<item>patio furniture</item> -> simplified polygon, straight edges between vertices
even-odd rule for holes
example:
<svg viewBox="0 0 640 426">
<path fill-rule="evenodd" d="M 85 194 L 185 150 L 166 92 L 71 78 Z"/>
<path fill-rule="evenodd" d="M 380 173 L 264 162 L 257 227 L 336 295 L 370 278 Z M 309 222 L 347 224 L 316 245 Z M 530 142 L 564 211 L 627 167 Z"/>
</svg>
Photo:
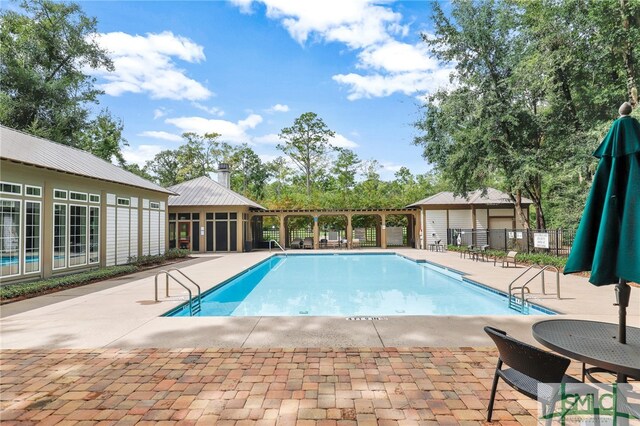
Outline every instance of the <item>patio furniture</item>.
<svg viewBox="0 0 640 426">
<path fill-rule="evenodd" d="M 429 250 L 437 252 L 440 251 L 444 252 L 444 247 L 441 243 L 442 240 L 439 240 L 434 243 L 430 244 L 429 245 Z"/>
<path fill-rule="evenodd" d="M 361 246 L 361 244 L 360 239 L 354 238 L 351 243 L 351 248 L 360 248 Z"/>
<path fill-rule="evenodd" d="M 548 320 L 535 323 L 532 327 L 532 333 L 534 338 L 543 345 L 559 353 L 587 364 L 616 373 L 618 382 L 625 383 L 628 377 L 640 379 L 640 328 L 627 326 L 627 343 L 623 344 L 616 339 L 618 332 L 617 324 L 606 323 L 593 321 L 562 319 L 564 320 Z"/>
<path fill-rule="evenodd" d="M 319 240 L 319 247 L 322 248 L 327 248 L 328 246 L 328 240 L 323 238 Z"/>
<path fill-rule="evenodd" d="M 473 244 L 469 244 L 466 249 L 460 252 L 460 257 L 465 258 L 468 254 L 471 259 L 476 251 Z"/>
<path fill-rule="evenodd" d="M 303 246 L 303 240 L 299 238 L 295 238 L 290 244 L 290 248 L 295 249 L 301 249 Z"/>
<path fill-rule="evenodd" d="M 308 249 L 313 249 L 314 247 L 314 242 L 312 237 L 305 237 L 303 243 L 303 248 L 305 249 L 310 248 Z"/>
<path fill-rule="evenodd" d="M 328 238 L 326 242 L 326 247 L 331 248 L 336 248 L 340 247 L 341 243 L 341 241 L 339 237 L 339 233 L 334 231 L 330 231 L 328 235 Z"/>
<path fill-rule="evenodd" d="M 488 245 L 482 245 L 480 249 L 476 254 L 476 260 L 478 260 L 482 259 L 482 261 L 487 261 L 489 260 L 489 256 L 487 252 L 490 246 Z"/>
<path fill-rule="evenodd" d="M 492 327 L 487 326 L 483 328 L 495 343 L 499 352 L 499 357 L 495 372 L 487 414 L 487 421 L 491 421 L 498 381 L 501 377 L 510 386 L 517 391 L 531 398 L 543 403 L 543 415 L 549 413 L 554 407 L 558 399 L 559 383 L 581 383 L 576 379 L 565 374 L 570 363 L 569 359 L 540 349 L 517 340 L 508 336 L 506 332 Z M 504 363 L 510 368 L 502 369 Z"/>
<path fill-rule="evenodd" d="M 517 267 L 516 259 L 516 255 L 519 253 L 516 251 L 509 251 L 506 256 L 502 259 L 502 265 L 503 269 L 505 266 L 505 262 L 507 268 L 509 267 L 509 263 L 513 263 L 514 267 Z M 496 263 L 497 258 L 495 258 L 494 261 L 494 265 L 495 267 Z"/>
</svg>

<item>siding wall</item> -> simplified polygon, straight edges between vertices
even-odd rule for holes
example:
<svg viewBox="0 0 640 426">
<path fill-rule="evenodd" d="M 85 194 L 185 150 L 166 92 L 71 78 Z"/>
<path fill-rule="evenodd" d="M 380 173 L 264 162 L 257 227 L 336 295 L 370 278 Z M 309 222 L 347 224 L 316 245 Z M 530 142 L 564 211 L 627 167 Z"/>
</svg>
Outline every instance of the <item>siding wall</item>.
<svg viewBox="0 0 640 426">
<path fill-rule="evenodd" d="M 447 210 L 426 210 L 426 228 L 427 244 L 434 244 L 438 240 L 442 240 L 442 244 L 446 244 L 447 226 Z"/>
</svg>

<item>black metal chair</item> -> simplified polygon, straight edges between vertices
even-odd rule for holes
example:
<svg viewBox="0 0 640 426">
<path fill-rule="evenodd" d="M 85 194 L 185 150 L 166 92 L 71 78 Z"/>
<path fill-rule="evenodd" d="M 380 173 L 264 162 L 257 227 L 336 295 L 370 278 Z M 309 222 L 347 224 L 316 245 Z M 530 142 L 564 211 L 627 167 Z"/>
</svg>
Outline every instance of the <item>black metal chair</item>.
<svg viewBox="0 0 640 426">
<path fill-rule="evenodd" d="M 549 409 L 553 410 L 558 397 L 559 383 L 582 383 L 578 380 L 565 374 L 570 363 L 569 359 L 540 349 L 507 336 L 507 332 L 487 326 L 483 328 L 495 343 L 499 352 L 499 356 L 492 387 L 487 416 L 487 421 L 491 421 L 492 414 L 496 391 L 499 378 L 503 379 L 510 387 L 531 398 L 538 400 L 543 403 L 543 415 L 549 413 Z M 510 368 L 502 369 L 504 363 Z M 540 390 L 540 394 L 538 387 L 541 383 Z"/>
</svg>

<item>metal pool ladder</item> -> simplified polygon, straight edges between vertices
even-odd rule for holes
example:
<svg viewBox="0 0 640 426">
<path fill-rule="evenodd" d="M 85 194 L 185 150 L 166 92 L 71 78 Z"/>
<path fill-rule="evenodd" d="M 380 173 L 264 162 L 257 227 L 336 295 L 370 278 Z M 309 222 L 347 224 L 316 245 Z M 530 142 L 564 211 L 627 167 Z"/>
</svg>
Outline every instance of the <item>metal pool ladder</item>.
<svg viewBox="0 0 640 426">
<path fill-rule="evenodd" d="M 271 239 L 269 242 L 269 250 L 271 253 L 272 247 L 272 243 L 275 243 L 276 246 L 280 248 L 280 249 L 285 255 L 286 258 L 287 254 L 284 248 L 275 240 Z"/>
<path fill-rule="evenodd" d="M 190 316 L 194 316 L 201 312 L 201 289 L 199 285 L 177 268 L 171 268 L 171 269 L 159 271 L 155 276 L 155 301 L 158 302 L 158 279 L 163 273 L 165 277 L 166 297 L 169 297 L 169 278 L 171 278 L 185 289 L 186 289 L 189 295 L 189 306 Z M 197 288 L 197 296 L 194 297 L 190 288 L 182 282 L 179 278 L 172 274 L 172 272 L 178 273 L 183 278 L 187 280 L 191 284 Z"/>
<path fill-rule="evenodd" d="M 534 268 L 538 267 L 538 265 L 531 265 L 509 284 L 509 308 L 520 312 L 521 313 L 525 314 L 529 312 L 529 305 L 525 298 L 525 291 L 530 295 L 530 291 L 528 284 L 539 275 L 541 276 L 542 288 L 542 293 L 546 295 L 546 293 L 544 270 L 553 270 L 556 274 L 556 295 L 559 300 L 560 298 L 560 276 L 558 268 L 552 265 L 545 265 L 522 285 L 518 286 L 513 285 L 524 276 L 527 272 Z M 516 292 L 520 291 L 520 298 L 516 297 Z"/>
</svg>

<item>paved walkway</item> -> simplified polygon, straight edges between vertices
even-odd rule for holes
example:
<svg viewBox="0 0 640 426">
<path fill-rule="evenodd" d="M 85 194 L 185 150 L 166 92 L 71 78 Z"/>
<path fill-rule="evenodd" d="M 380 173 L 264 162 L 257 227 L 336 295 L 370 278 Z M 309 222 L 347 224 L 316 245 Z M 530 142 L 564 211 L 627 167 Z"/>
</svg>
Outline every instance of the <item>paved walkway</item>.
<svg viewBox="0 0 640 426">
<path fill-rule="evenodd" d="M 0 416 L 3 425 L 55 424 L 78 425 L 182 424 L 225 425 L 464 425 L 481 424 L 485 416 L 496 358 L 492 349 L 450 348 L 388 348 L 342 349 L 310 348 L 306 349 L 124 349 L 2 351 L 0 368 L 2 374 Z M 495 406 L 493 425 L 535 425 L 537 403 L 501 384 Z"/>
</svg>

